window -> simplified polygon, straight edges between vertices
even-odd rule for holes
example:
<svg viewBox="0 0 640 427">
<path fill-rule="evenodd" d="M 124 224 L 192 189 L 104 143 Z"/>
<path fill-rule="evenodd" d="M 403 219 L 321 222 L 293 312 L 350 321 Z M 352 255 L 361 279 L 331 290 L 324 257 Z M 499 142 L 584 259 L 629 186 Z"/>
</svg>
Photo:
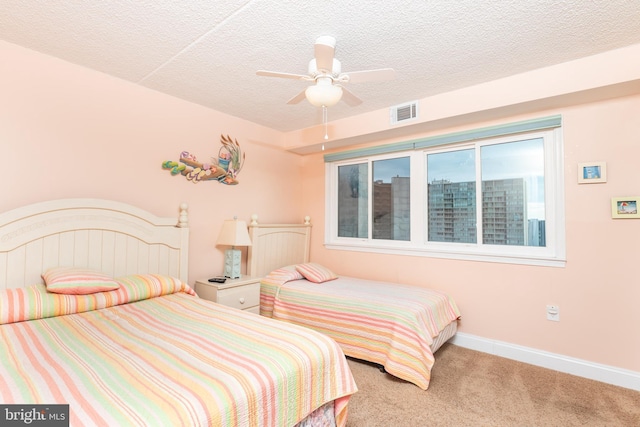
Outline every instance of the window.
<svg viewBox="0 0 640 427">
<path fill-rule="evenodd" d="M 370 227 L 373 239 L 402 240 L 409 240 L 410 222 L 410 170 L 409 157 L 400 157 L 381 160 L 371 162 L 371 174 L 368 163 L 357 163 L 338 166 L 338 213 L 338 224 L 337 237 L 344 237 L 367 238 Z M 370 197 L 372 201 L 371 208 L 372 216 L 369 228 L 369 202 Z M 371 198 L 368 191 L 370 180 L 372 191 Z"/>
<path fill-rule="evenodd" d="M 520 140 L 508 143 L 488 145 L 481 147 L 482 217 L 482 238 L 484 244 L 533 246 L 545 246 L 544 156 L 544 142 L 543 137 L 529 140 Z"/>
<path fill-rule="evenodd" d="M 366 238 L 368 235 L 368 176 L 368 167 L 367 163 L 361 163 L 357 164 L 351 164 L 338 167 L 338 237 L 347 237 Z"/>
<path fill-rule="evenodd" d="M 476 192 L 475 151 L 471 149 L 464 149 L 430 154 L 426 154 L 427 162 L 427 191 L 428 241 L 435 242 L 477 243 L 476 215 Z"/>
<path fill-rule="evenodd" d="M 378 152 L 364 152 L 361 157 L 349 152 L 349 158 L 327 161 L 327 218 L 325 242 L 329 248 L 516 263 L 557 266 L 564 266 L 564 210 L 561 131 L 559 125 L 522 132 L 509 132 L 484 138 L 470 137 L 451 144 L 450 137 L 442 137 L 447 143 L 438 144 L 423 140 L 401 145 L 398 151 L 387 148 Z"/>
<path fill-rule="evenodd" d="M 391 159 L 372 161 L 373 177 L 373 192 L 372 209 L 373 239 L 404 240 L 410 240 L 410 169 L 409 156 Z"/>
</svg>

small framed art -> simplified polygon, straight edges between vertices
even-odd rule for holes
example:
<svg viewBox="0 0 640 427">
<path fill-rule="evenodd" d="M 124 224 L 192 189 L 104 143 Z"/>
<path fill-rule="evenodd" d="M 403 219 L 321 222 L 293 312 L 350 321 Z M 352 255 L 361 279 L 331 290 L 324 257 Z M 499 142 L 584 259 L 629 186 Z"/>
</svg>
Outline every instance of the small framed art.
<svg viewBox="0 0 640 427">
<path fill-rule="evenodd" d="M 578 163 L 578 183 L 582 184 L 589 183 L 603 183 L 607 181 L 606 174 L 606 162 L 591 162 L 589 163 Z"/>
<path fill-rule="evenodd" d="M 640 196 L 635 197 L 616 197 L 611 199 L 612 218 L 617 219 L 623 219 L 640 218 L 640 214 L 638 212 L 638 207 L 640 204 Z"/>
</svg>

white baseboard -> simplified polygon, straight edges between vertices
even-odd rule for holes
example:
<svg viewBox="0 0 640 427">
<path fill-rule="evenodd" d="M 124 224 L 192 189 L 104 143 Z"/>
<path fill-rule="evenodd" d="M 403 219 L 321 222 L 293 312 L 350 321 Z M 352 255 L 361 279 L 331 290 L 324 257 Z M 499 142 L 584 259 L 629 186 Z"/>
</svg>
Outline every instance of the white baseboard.
<svg viewBox="0 0 640 427">
<path fill-rule="evenodd" d="M 633 371 L 600 364 L 566 356 L 535 349 L 458 332 L 449 342 L 459 346 L 542 367 L 606 383 L 635 390 L 640 391 L 640 372 Z"/>
</svg>

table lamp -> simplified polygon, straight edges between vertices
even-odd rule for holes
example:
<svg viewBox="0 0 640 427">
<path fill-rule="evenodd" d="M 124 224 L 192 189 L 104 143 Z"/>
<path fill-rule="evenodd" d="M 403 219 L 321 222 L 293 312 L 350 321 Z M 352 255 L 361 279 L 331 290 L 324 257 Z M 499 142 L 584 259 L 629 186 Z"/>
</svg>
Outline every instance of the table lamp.
<svg viewBox="0 0 640 427">
<path fill-rule="evenodd" d="M 226 246 L 232 246 L 225 251 L 224 262 L 224 277 L 233 279 L 240 278 L 241 262 L 241 251 L 235 246 L 251 246 L 251 241 L 248 232 L 246 221 L 238 220 L 235 216 L 233 220 L 225 220 L 216 244 Z"/>
</svg>

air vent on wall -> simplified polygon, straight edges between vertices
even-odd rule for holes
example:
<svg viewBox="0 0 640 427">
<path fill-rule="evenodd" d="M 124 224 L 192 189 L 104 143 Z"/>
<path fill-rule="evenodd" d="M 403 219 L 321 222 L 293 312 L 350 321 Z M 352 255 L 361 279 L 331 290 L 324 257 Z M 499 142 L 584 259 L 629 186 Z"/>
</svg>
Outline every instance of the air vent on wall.
<svg viewBox="0 0 640 427">
<path fill-rule="evenodd" d="M 408 103 L 397 105 L 390 108 L 390 121 L 391 125 L 392 125 L 417 118 L 418 114 L 418 101 L 414 101 Z"/>
</svg>

